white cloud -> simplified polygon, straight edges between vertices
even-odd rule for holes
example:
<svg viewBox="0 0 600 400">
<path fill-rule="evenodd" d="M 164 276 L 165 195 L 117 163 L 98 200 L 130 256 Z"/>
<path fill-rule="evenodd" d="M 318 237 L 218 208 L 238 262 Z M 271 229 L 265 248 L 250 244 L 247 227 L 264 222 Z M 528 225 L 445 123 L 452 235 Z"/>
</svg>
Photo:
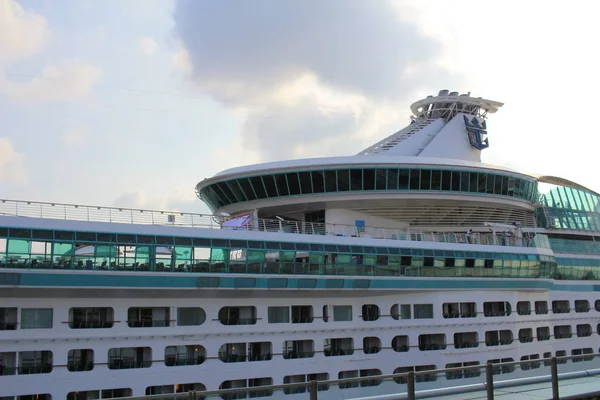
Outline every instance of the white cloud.
<svg viewBox="0 0 600 400">
<path fill-rule="evenodd" d="M 0 93 L 4 93 L 8 96 L 19 100 L 28 102 L 59 101 L 72 100 L 84 97 L 90 92 L 94 84 L 100 79 L 102 71 L 101 69 L 88 64 L 78 59 L 68 59 L 56 64 L 46 65 L 42 70 L 39 75 L 26 81 L 11 81 L 0 72 Z"/>
<path fill-rule="evenodd" d="M 156 52 L 158 46 L 157 42 L 152 38 L 150 37 L 144 37 L 139 41 L 140 48 L 143 53 L 147 55 L 154 55 Z"/>
<path fill-rule="evenodd" d="M 201 201 L 195 196 L 195 192 L 188 187 L 183 188 L 173 188 L 169 189 L 168 193 L 164 193 L 158 196 L 148 196 L 146 192 L 157 193 L 149 189 L 140 189 L 138 188 L 127 191 L 120 196 L 113 202 L 113 206 L 117 207 L 158 210 L 189 210 L 191 206 Z"/>
<path fill-rule="evenodd" d="M 17 152 L 14 148 L 9 138 L 3 137 L 5 138 L 0 138 L 0 181 L 5 182 L 19 184 L 23 185 L 27 183 L 28 179 L 28 173 L 25 162 L 26 156 L 22 153 Z"/>
<path fill-rule="evenodd" d="M 48 29 L 46 20 L 41 16 L 32 11 L 25 9 L 15 1 L 11 0 L 0 0 L 0 62 L 4 62 L 11 61 L 26 57 L 39 52 L 47 40 L 50 34 Z"/>
<path fill-rule="evenodd" d="M 63 142 L 67 148 L 80 148 L 85 146 L 87 141 L 90 136 L 90 132 L 88 127 L 72 120 L 69 124 L 69 128 L 64 132 L 62 136 Z"/>
<path fill-rule="evenodd" d="M 173 58 L 173 65 L 176 70 L 181 73 L 187 76 L 192 73 L 192 66 L 190 60 L 189 54 L 185 48 L 181 47 L 178 51 Z"/>
</svg>

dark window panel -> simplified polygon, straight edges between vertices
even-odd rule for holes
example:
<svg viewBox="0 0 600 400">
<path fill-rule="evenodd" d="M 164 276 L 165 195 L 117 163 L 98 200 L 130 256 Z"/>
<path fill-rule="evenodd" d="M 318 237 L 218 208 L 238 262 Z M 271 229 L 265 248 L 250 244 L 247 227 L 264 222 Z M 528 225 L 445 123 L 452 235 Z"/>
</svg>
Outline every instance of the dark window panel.
<svg viewBox="0 0 600 400">
<path fill-rule="evenodd" d="M 64 231 L 55 231 L 55 239 L 58 240 L 74 240 L 74 232 Z M 19 230 L 25 235 L 23 236 L 14 236 L 13 233 L 14 229 L 11 229 L 11 236 L 14 237 L 30 237 L 31 233 L 29 230 L 25 231 L 26 230 Z"/>
<path fill-rule="evenodd" d="M 136 236 L 135 235 L 123 234 L 118 234 L 118 242 L 121 243 L 131 243 L 136 244 L 137 242 Z"/>
<path fill-rule="evenodd" d="M 312 171 L 311 174 L 312 184 L 314 192 L 315 193 L 321 193 L 325 191 L 324 179 L 324 175 L 323 171 Z"/>
<path fill-rule="evenodd" d="M 116 234 L 100 233 L 99 234 L 98 232 L 97 237 L 98 242 L 105 243 L 116 243 L 117 239 Z"/>
<path fill-rule="evenodd" d="M 79 241 L 86 241 L 95 242 L 96 240 L 96 233 L 94 232 L 76 232 L 76 240 Z"/>
<path fill-rule="evenodd" d="M 420 170 L 410 170 L 410 189 L 413 190 L 419 190 L 420 186 Z"/>
<path fill-rule="evenodd" d="M 487 174 L 486 193 L 491 194 L 495 193 L 494 192 L 494 183 L 495 175 L 491 174 Z"/>
<path fill-rule="evenodd" d="M 232 248 L 238 249 L 247 248 L 247 241 L 243 240 L 230 240 L 231 245 L 231 249 Z"/>
<path fill-rule="evenodd" d="M 257 199 L 256 195 L 248 179 L 246 178 L 242 178 L 238 180 L 238 183 L 240 187 L 244 193 L 245 196 L 249 201 Z"/>
<path fill-rule="evenodd" d="M 262 199 L 267 198 L 266 190 L 265 189 L 262 180 L 260 176 L 257 176 L 249 178 L 251 184 L 258 199 Z"/>
<path fill-rule="evenodd" d="M 371 169 L 364 169 L 363 172 L 363 190 L 374 190 L 375 188 L 375 170 Z"/>
<path fill-rule="evenodd" d="M 10 232 L 9 233 L 10 237 L 15 238 L 24 238 L 28 239 L 31 238 L 31 230 L 27 229 L 15 228 L 10 228 Z M 69 240 L 73 240 L 74 235 L 73 232 L 61 232 L 57 231 L 56 234 L 60 236 L 60 239 Z M 67 237 L 70 233 L 71 237 Z"/>
<path fill-rule="evenodd" d="M 446 191 L 452 190 L 451 189 L 452 171 L 441 171 L 441 190 Z"/>
<path fill-rule="evenodd" d="M 286 176 L 290 193 L 290 195 L 296 195 L 301 193 L 300 190 L 300 186 L 297 173 L 287 173 Z"/>
<path fill-rule="evenodd" d="M 503 177 L 502 177 L 499 175 L 495 175 L 494 184 L 494 188 L 493 193 L 498 195 L 502 193 L 502 185 Z"/>
<path fill-rule="evenodd" d="M 282 250 L 295 250 L 295 244 L 293 243 L 289 243 L 285 242 L 280 244 Z"/>
<path fill-rule="evenodd" d="M 509 178 L 507 177 L 503 177 L 502 180 L 502 195 L 508 195 L 508 186 Z"/>
<path fill-rule="evenodd" d="M 239 185 L 237 180 L 233 180 L 226 182 L 228 185 L 230 189 L 238 200 L 239 201 L 247 201 L 247 199 Z"/>
<path fill-rule="evenodd" d="M 377 169 L 376 172 L 376 190 L 386 190 L 387 180 L 387 170 L 385 169 Z"/>
<path fill-rule="evenodd" d="M 303 251 L 309 251 L 309 244 L 307 243 L 296 243 L 296 250 Z"/>
<path fill-rule="evenodd" d="M 420 189 L 423 190 L 430 190 L 431 180 L 431 171 L 429 170 L 421 170 L 421 176 Z"/>
<path fill-rule="evenodd" d="M 289 195 L 288 185 L 287 184 L 287 180 L 285 174 L 278 174 L 274 176 L 276 183 L 279 196 L 285 196 Z"/>
<path fill-rule="evenodd" d="M 335 170 L 326 170 L 325 172 L 324 170 L 325 178 L 325 191 L 328 192 L 337 192 L 337 175 Z"/>
<path fill-rule="evenodd" d="M 229 201 L 222 191 L 218 185 L 219 184 L 215 184 L 211 185 L 211 187 L 214 191 L 218 206 L 221 207 L 231 203 Z"/>
<path fill-rule="evenodd" d="M 210 186 L 201 190 L 201 196 L 204 201 L 208 202 L 213 209 L 215 209 L 219 207 L 219 201 L 218 197 L 215 193 L 211 186 Z"/>
<path fill-rule="evenodd" d="M 441 175 L 441 171 L 437 170 L 432 170 L 431 173 L 431 190 L 440 190 L 441 188 L 441 182 L 442 178 Z"/>
<path fill-rule="evenodd" d="M 266 175 L 262 177 L 263 181 L 267 194 L 269 198 L 273 198 L 278 196 L 277 190 L 274 177 L 273 175 Z"/>
<path fill-rule="evenodd" d="M 192 238 L 186 237 L 175 237 L 174 240 L 174 242 L 176 246 L 192 246 Z M 138 244 L 139 242 L 139 236 L 138 238 Z"/>
<path fill-rule="evenodd" d="M 196 247 L 210 247 L 211 245 L 211 240 L 207 238 L 193 238 L 193 245 Z"/>
<path fill-rule="evenodd" d="M 212 247 L 217 248 L 229 248 L 230 246 L 229 240 L 223 239 L 212 239 Z"/>
<path fill-rule="evenodd" d="M 486 193 L 486 188 L 487 174 L 483 173 L 479 173 L 478 182 L 478 193 Z"/>
<path fill-rule="evenodd" d="M 338 191 L 346 191 L 350 190 L 350 177 L 349 170 L 339 170 L 338 172 L 337 170 L 338 187 Z"/>
<path fill-rule="evenodd" d="M 223 182 L 216 185 L 221 189 L 221 190 L 224 195 L 225 195 L 229 202 L 229 204 L 238 202 L 237 201 L 237 199 L 232 192 L 226 182 Z"/>
<path fill-rule="evenodd" d="M 464 192 L 468 192 L 469 191 L 470 177 L 470 173 L 468 172 L 461 172 L 460 191 Z"/>
<path fill-rule="evenodd" d="M 35 239 L 47 239 L 51 240 L 54 236 L 54 232 L 49 230 L 33 230 L 32 233 L 32 238 Z M 8 235 L 8 230 L 4 230 L 6 233 L 4 235 L 0 234 L 0 237 L 7 237 Z M 94 235 L 95 237 L 95 232 Z"/>
<path fill-rule="evenodd" d="M 272 250 L 279 250 L 280 248 L 280 243 L 278 242 L 265 242 L 265 245 L 267 249 Z"/>
<path fill-rule="evenodd" d="M 405 190 L 409 188 L 409 178 L 410 170 L 401 169 L 400 171 L 399 169 L 399 180 L 398 189 L 403 190 Z"/>
<path fill-rule="evenodd" d="M 479 180 L 478 173 L 474 172 L 471 172 L 470 175 L 470 192 L 478 192 L 479 182 Z"/>
<path fill-rule="evenodd" d="M 300 183 L 301 193 L 304 194 L 311 194 L 313 193 L 312 188 L 311 177 L 311 173 L 309 172 L 301 172 L 299 173 L 298 174 Z"/>
<path fill-rule="evenodd" d="M 390 190 L 397 190 L 398 188 L 398 170 L 396 169 L 388 169 L 387 172 L 387 189 Z"/>
<path fill-rule="evenodd" d="M 451 190 L 454 191 L 460 191 L 461 177 L 461 173 L 457 171 L 452 171 L 451 174 Z"/>
<path fill-rule="evenodd" d="M 159 245 L 173 245 L 174 243 L 174 238 L 169 236 L 157 236 L 156 239 L 156 243 Z M 119 234 L 119 238 L 120 240 L 120 236 Z"/>
<path fill-rule="evenodd" d="M 137 243 L 140 244 L 155 244 L 155 237 L 153 236 L 148 236 L 138 235 L 137 238 Z M 187 238 L 185 239 L 189 239 L 191 243 L 191 239 Z"/>
<path fill-rule="evenodd" d="M 351 170 L 350 171 L 350 180 L 351 184 L 350 187 L 352 191 L 361 191 L 362 189 L 362 172 L 364 172 L 360 169 L 353 169 Z"/>
</svg>

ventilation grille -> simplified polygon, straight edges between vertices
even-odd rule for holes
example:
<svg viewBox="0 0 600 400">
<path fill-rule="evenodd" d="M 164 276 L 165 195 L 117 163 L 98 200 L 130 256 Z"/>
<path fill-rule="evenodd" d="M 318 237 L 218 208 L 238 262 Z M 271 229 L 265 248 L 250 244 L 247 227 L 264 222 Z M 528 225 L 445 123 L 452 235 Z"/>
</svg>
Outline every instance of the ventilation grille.
<svg viewBox="0 0 600 400">
<path fill-rule="evenodd" d="M 434 119 L 425 119 L 411 124 L 397 132 L 375 144 L 357 154 L 360 155 L 370 155 L 383 154 L 401 142 L 407 139 L 434 121 Z"/>
</svg>

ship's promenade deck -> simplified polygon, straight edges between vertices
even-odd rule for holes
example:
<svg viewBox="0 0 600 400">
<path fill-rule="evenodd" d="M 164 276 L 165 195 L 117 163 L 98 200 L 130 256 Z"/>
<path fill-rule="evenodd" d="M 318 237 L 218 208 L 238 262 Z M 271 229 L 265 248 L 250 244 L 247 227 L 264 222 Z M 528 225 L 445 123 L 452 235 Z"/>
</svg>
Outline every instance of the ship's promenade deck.
<svg viewBox="0 0 600 400">
<path fill-rule="evenodd" d="M 437 232 L 397 228 L 399 229 L 371 226 L 361 226 L 325 223 L 320 223 L 260 218 L 252 220 L 249 216 L 234 218 L 218 215 L 159 210 L 112 207 L 0 199 L 0 215 L 77 221 L 117 223 L 122 224 L 155 225 L 201 228 L 239 230 L 316 235 L 323 235 L 380 239 L 391 239 L 424 242 L 454 243 L 501 246 L 551 248 L 547 240 L 531 240 L 531 236 L 526 234 L 522 239 L 500 232 L 474 232 L 470 234 L 466 232 Z"/>
</svg>

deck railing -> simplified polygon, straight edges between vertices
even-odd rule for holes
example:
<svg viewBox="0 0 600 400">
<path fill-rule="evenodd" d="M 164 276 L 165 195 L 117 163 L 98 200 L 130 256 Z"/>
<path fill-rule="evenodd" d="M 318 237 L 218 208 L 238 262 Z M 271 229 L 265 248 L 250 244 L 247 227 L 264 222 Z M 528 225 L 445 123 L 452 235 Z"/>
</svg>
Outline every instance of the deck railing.
<svg viewBox="0 0 600 400">
<path fill-rule="evenodd" d="M 200 228 L 243 230 L 284 233 L 389 239 L 414 241 L 526 247 L 550 247 L 546 240 L 541 240 L 543 235 L 536 235 L 536 241 L 526 235 L 522 239 L 502 233 L 498 234 L 477 232 L 470 234 L 465 233 L 420 231 L 406 228 L 373 227 L 369 226 L 360 227 L 353 225 L 308 222 L 272 219 L 248 219 L 247 223 L 229 227 L 223 226 L 226 217 L 208 214 L 112 207 L 0 199 L 0 215 L 80 221 L 172 226 Z"/>
<path fill-rule="evenodd" d="M 285 398 L 290 394 L 299 394 L 306 393 L 302 398 L 309 400 L 340 398 L 382 400 L 399 399 L 414 400 L 418 398 L 433 398 L 446 397 L 459 398 L 459 396 L 492 400 L 497 397 L 499 390 L 518 391 L 526 389 L 551 400 L 592 398 L 583 394 L 597 394 L 599 385 L 592 379 L 600 374 L 597 368 L 600 354 L 587 354 L 583 356 L 566 356 L 506 362 L 491 363 L 440 369 L 420 369 L 405 368 L 409 371 L 388 375 L 366 375 L 358 377 L 269 385 L 252 382 L 253 380 L 242 380 L 244 386 L 208 391 L 203 390 L 122 398 L 114 400 L 230 400 L 263 397 L 276 399 Z M 565 367 L 568 360 L 578 364 L 579 368 Z M 579 379 L 586 379 L 574 391 L 573 384 Z M 431 383 L 445 378 L 446 384 L 435 385 Z M 354 388 L 355 392 L 346 394 L 341 391 Z M 538 374 L 531 373 L 531 369 L 539 369 Z M 562 390 L 570 395 L 562 395 Z M 370 387 L 377 387 L 371 392 Z M 468 380 L 461 384 L 463 378 Z"/>
</svg>

